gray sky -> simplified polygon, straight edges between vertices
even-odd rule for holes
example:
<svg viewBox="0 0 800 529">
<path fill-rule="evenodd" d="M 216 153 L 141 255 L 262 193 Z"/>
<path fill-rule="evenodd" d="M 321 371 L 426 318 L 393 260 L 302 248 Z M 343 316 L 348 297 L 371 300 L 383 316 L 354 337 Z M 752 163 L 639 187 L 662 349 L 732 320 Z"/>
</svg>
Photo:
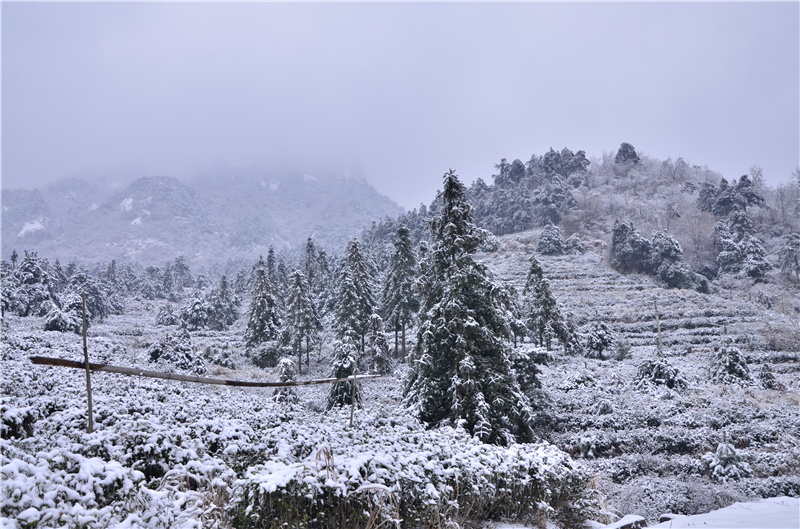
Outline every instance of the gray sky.
<svg viewBox="0 0 800 529">
<path fill-rule="evenodd" d="M 359 168 L 373 185 L 408 209 L 431 201 L 445 171 L 453 167 L 465 181 L 490 177 L 499 158 L 522 159 L 566 146 L 596 157 L 628 141 L 640 152 L 663 159 L 676 156 L 736 178 L 758 163 L 770 183 L 785 182 L 800 163 L 800 3 L 731 3 L 488 4 L 480 3 L 340 4 L 212 3 L 2 3 L 2 187 L 35 187 L 65 176 L 118 176 L 171 175 L 186 179 L 212 167 L 249 168 L 255 166 L 298 165 L 307 170 L 346 163 Z"/>
</svg>

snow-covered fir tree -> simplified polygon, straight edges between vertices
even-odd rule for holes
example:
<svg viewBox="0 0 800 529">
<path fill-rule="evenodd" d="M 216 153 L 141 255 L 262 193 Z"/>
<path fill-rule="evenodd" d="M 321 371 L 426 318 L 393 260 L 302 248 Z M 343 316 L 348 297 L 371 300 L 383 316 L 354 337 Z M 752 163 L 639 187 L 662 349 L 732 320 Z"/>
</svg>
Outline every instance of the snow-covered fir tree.
<svg viewBox="0 0 800 529">
<path fill-rule="evenodd" d="M 526 395 L 521 391 L 512 364 L 509 326 L 498 298 L 501 290 L 486 267 L 476 262 L 473 257 L 487 233 L 473 225 L 473 208 L 465 201 L 465 188 L 452 170 L 444 175 L 441 211 L 430 221 L 431 248 L 424 268 L 429 272 L 420 279 L 423 296 L 421 322 L 405 390 L 405 402 L 420 419 L 431 426 L 443 425 L 462 426 L 473 435 L 487 443 L 504 444 L 531 439 L 531 409 Z"/>
<path fill-rule="evenodd" d="M 548 224 L 543 230 L 536 248 L 537 252 L 543 255 L 563 255 L 565 252 L 565 244 L 558 227 L 552 224 Z"/>
<path fill-rule="evenodd" d="M 291 342 L 297 355 L 297 372 L 302 373 L 302 363 L 303 343 L 305 341 L 306 367 L 309 363 L 311 342 L 322 327 L 314 299 L 305 276 L 300 270 L 296 270 L 292 275 L 290 282 L 290 286 L 285 317 L 286 330 L 289 334 Z"/>
<path fill-rule="evenodd" d="M 525 322 L 535 343 L 540 346 L 550 350 L 553 338 L 557 339 L 567 352 L 578 352 L 573 350 L 578 342 L 573 326 L 567 324 L 559 309 L 540 264 L 533 255 L 530 260 L 531 264 L 523 293 L 525 300 Z"/>
<path fill-rule="evenodd" d="M 384 327 L 383 321 L 378 314 L 373 314 L 370 318 L 368 335 L 365 348 L 364 361 L 369 372 L 382 375 L 391 373 L 394 367 L 394 363 L 389 352 L 389 346 L 385 335 L 383 331 Z"/>
<path fill-rule="evenodd" d="M 394 246 L 394 251 L 384 285 L 383 296 L 383 313 L 386 319 L 393 327 L 395 338 L 395 357 L 398 357 L 398 333 L 401 333 L 402 341 L 401 358 L 406 359 L 406 332 L 408 325 L 412 323 L 414 317 L 419 309 L 419 300 L 415 289 L 416 281 L 416 260 L 408 228 L 401 222 L 396 231 Z"/>
<path fill-rule="evenodd" d="M 281 320 L 273 291 L 273 286 L 268 282 L 267 273 L 264 267 L 258 267 L 255 272 L 250 308 L 248 314 L 248 322 L 244 337 L 248 347 L 252 348 L 264 342 L 276 339 L 281 325 Z"/>
<path fill-rule="evenodd" d="M 340 272 L 338 297 L 335 317 L 337 333 L 341 338 L 349 330 L 355 331 L 359 338 L 359 349 L 363 350 L 365 338 L 369 328 L 369 318 L 376 306 L 370 271 L 366 258 L 361 251 L 357 240 L 353 239 L 348 243 L 345 259 Z"/>
<path fill-rule="evenodd" d="M 289 358 L 282 358 L 278 363 L 277 367 L 278 377 L 278 382 L 285 383 L 295 382 L 297 373 L 294 361 Z M 292 386 L 290 386 L 276 388 L 273 394 L 273 400 L 277 402 L 288 403 L 295 403 L 299 400 Z"/>
<path fill-rule="evenodd" d="M 348 330 L 341 339 L 334 342 L 334 357 L 332 377 L 338 379 L 353 377 L 357 370 L 358 348 L 355 341 L 361 339 L 353 330 Z M 329 410 L 335 406 L 342 406 L 351 405 L 354 395 L 356 405 L 361 406 L 361 394 L 357 383 L 353 386 L 354 382 L 350 379 L 332 384 L 327 401 L 327 409 Z"/>
<path fill-rule="evenodd" d="M 229 287 L 225 274 L 220 279 L 217 289 L 211 292 L 207 300 L 210 311 L 208 324 L 210 328 L 217 330 L 224 330 L 234 323 L 238 317 L 237 306 L 239 301 L 233 290 Z"/>
</svg>

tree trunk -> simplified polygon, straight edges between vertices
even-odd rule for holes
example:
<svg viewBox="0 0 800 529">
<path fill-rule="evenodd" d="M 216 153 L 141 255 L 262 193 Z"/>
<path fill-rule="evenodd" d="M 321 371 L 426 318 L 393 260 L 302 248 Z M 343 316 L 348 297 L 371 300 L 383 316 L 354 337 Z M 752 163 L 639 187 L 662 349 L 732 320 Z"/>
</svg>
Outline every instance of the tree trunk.
<svg viewBox="0 0 800 529">
<path fill-rule="evenodd" d="M 398 334 L 399 330 L 397 325 L 395 325 L 394 333 L 395 337 L 395 346 L 394 357 L 398 359 Z"/>
<path fill-rule="evenodd" d="M 310 363 L 310 337 L 308 334 L 306 337 L 306 366 L 309 367 Z"/>
<path fill-rule="evenodd" d="M 406 324 L 405 320 L 403 320 L 402 325 L 402 357 L 401 361 L 405 362 L 406 356 Z"/>
<path fill-rule="evenodd" d="M 300 339 L 297 339 L 295 343 L 298 357 L 298 374 L 302 374 L 302 345 Z"/>
</svg>

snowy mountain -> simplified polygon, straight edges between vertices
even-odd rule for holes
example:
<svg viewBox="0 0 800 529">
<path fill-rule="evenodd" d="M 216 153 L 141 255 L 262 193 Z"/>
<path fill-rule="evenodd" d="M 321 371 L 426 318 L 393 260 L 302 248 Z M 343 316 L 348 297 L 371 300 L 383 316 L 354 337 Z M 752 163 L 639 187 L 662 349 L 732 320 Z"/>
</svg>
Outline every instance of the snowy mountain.
<svg viewBox="0 0 800 529">
<path fill-rule="evenodd" d="M 402 208 L 386 197 L 381 195 L 364 180 L 344 173 L 327 176 L 252 173 L 245 175 L 204 175 L 187 184 L 170 177 L 142 177 L 121 188 L 100 185 L 77 179 L 63 180 L 44 190 L 4 190 L 2 196 L 2 252 L 7 258 L 13 249 L 38 251 L 40 255 L 78 263 L 109 262 L 112 258 L 124 262 L 160 263 L 184 255 L 190 264 L 214 265 L 238 258 L 250 259 L 265 253 L 270 244 L 278 249 L 295 246 L 312 237 L 323 246 L 335 248 L 360 233 L 374 221 L 402 213 Z"/>
</svg>

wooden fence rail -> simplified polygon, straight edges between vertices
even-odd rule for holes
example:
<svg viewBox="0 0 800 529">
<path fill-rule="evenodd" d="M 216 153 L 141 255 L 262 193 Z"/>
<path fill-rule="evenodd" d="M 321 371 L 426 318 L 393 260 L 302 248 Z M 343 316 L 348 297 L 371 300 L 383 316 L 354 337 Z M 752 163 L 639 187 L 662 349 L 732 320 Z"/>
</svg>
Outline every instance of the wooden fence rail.
<svg viewBox="0 0 800 529">
<path fill-rule="evenodd" d="M 323 384 L 357 380 L 368 380 L 388 377 L 386 375 L 361 375 L 339 379 L 331 378 L 292 382 L 265 382 L 230 380 L 169 373 L 144 370 L 136 368 L 116 366 L 104 364 L 88 363 L 88 369 L 92 371 L 108 372 L 136 376 L 208 384 L 247 387 L 288 387 Z M 70 360 L 58 358 L 38 356 L 30 356 L 32 363 L 39 365 L 48 365 L 81 369 L 85 368 L 84 362 Z"/>
</svg>

